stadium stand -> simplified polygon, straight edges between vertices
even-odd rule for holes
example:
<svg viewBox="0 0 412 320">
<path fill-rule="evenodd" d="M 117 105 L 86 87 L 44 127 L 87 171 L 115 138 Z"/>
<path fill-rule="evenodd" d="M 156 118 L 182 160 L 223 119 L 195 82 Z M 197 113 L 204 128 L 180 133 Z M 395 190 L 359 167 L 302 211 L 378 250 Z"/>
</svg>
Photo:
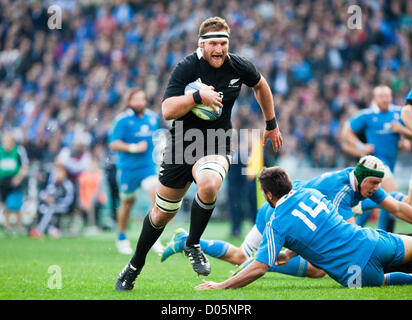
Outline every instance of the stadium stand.
<svg viewBox="0 0 412 320">
<path fill-rule="evenodd" d="M 384 82 L 393 89 L 394 103 L 401 104 L 412 85 L 411 73 L 412 1 L 369 0 L 359 1 L 362 11 L 362 29 L 351 29 L 347 27 L 349 1 L 340 0 L 286 1 L 245 0 L 241 1 L 199 0 L 195 1 L 93 0 L 30 1 L 18 0 L 0 0 L 0 131 L 12 129 L 27 151 L 31 163 L 52 163 L 63 147 L 71 147 L 78 136 L 86 131 L 90 136 L 88 143 L 92 155 L 96 147 L 105 147 L 108 133 L 125 91 L 132 86 L 140 86 L 146 91 L 151 109 L 160 114 L 161 100 L 169 74 L 178 60 L 196 49 L 198 24 L 205 18 L 216 15 L 223 16 L 234 30 L 230 43 L 230 50 L 251 59 L 267 79 L 275 95 L 279 124 L 284 137 L 285 145 L 279 154 L 266 154 L 266 163 L 293 161 L 297 167 L 329 168 L 342 167 L 352 160 L 344 157 L 340 149 L 338 138 L 341 125 L 355 110 L 369 106 L 373 87 Z M 244 90 L 238 101 L 234 117 L 256 113 L 261 118 L 260 111 L 251 90 Z M 62 8 L 62 28 L 53 30 L 48 27 L 48 9 L 52 4 Z"/>
</svg>

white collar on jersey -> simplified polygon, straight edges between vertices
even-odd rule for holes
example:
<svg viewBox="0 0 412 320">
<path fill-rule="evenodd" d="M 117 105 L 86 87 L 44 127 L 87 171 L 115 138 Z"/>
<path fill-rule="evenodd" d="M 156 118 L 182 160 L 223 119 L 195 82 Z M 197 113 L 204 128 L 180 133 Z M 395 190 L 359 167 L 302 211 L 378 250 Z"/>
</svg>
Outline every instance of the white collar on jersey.
<svg viewBox="0 0 412 320">
<path fill-rule="evenodd" d="M 279 206 L 285 202 L 289 197 L 291 195 L 295 193 L 295 190 L 292 189 L 289 193 L 281 197 L 277 202 L 275 207 L 277 208 Z"/>
<path fill-rule="evenodd" d="M 199 60 L 203 57 L 202 49 L 199 47 L 196 49 L 196 53 Z M 230 58 L 230 54 L 228 53 L 227 52 L 227 57 Z"/>
<path fill-rule="evenodd" d="M 370 107 L 371 107 L 371 110 L 375 113 L 380 113 L 380 110 L 376 103 L 372 103 Z"/>
<path fill-rule="evenodd" d="M 377 114 L 381 113 L 381 111 L 376 103 L 373 102 L 370 106 L 370 110 L 371 109 L 373 113 L 379 113 Z M 396 108 L 401 108 L 401 107 L 396 105 L 392 103 L 390 103 L 388 109 L 388 111 L 392 111 L 398 109 Z"/>
<path fill-rule="evenodd" d="M 196 51 L 196 52 L 198 59 L 201 59 L 203 56 L 202 50 L 199 46 Z"/>
<path fill-rule="evenodd" d="M 350 172 L 349 175 L 350 184 L 353 190 L 353 191 L 357 192 L 356 190 L 355 181 L 354 170 Z"/>
</svg>

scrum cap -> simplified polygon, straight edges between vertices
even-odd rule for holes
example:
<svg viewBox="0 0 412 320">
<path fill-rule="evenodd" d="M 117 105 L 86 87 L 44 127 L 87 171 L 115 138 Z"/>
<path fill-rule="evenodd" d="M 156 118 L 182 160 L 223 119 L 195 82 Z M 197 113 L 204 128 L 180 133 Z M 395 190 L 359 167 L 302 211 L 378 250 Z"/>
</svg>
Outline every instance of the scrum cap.
<svg viewBox="0 0 412 320">
<path fill-rule="evenodd" d="M 359 186 L 360 187 L 365 180 L 370 177 L 383 178 L 385 173 L 385 167 L 382 161 L 376 157 L 368 155 L 361 158 L 357 164 L 355 169 L 354 174 Z"/>
</svg>

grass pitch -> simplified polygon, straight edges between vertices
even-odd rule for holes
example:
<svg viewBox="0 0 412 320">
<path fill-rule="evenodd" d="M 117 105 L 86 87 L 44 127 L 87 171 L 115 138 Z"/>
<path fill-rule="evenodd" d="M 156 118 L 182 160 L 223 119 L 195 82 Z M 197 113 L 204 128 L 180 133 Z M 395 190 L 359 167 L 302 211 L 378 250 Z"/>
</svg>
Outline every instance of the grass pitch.
<svg viewBox="0 0 412 320">
<path fill-rule="evenodd" d="M 47 238 L 41 239 L 34 239 L 26 237 L 6 237 L 0 233 L 0 300 L 331 300 L 357 300 L 361 299 L 378 300 L 412 300 L 412 286 L 351 289 L 344 288 L 327 276 L 320 279 L 298 278 L 269 272 L 262 278 L 244 288 L 233 290 L 209 291 L 197 291 L 193 288 L 207 277 L 199 277 L 194 273 L 188 260 L 181 254 L 177 254 L 162 263 L 154 252 L 149 252 L 145 267 L 136 282 L 135 289 L 130 292 L 116 292 L 114 287 L 117 276 L 130 257 L 118 254 L 115 245 L 115 232 L 109 232 L 94 236 L 56 239 Z M 222 239 L 237 245 L 241 244 L 243 238 L 229 238 L 229 223 L 211 222 L 203 237 L 207 239 Z M 235 266 L 211 257 L 212 272 L 206 279 L 214 281 L 221 281 L 227 279 Z M 142 221 L 134 221 L 131 229 L 128 233 L 133 246 L 135 246 Z M 164 244 L 168 241 L 177 227 L 186 226 L 172 222 L 167 227 L 161 238 Z M 396 232 L 411 232 L 411 226 L 398 221 Z M 243 230 L 247 231 L 250 225 L 245 225 Z M 59 282 L 59 269 L 61 277 Z"/>
</svg>

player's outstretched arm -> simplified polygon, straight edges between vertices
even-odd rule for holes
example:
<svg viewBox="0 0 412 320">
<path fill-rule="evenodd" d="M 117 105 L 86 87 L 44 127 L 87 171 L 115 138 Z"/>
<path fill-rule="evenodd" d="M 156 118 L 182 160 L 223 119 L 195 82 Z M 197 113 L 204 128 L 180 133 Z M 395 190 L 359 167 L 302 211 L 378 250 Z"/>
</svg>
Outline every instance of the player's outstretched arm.
<svg viewBox="0 0 412 320">
<path fill-rule="evenodd" d="M 398 218 L 409 223 L 412 223 L 412 206 L 411 206 L 405 202 L 399 201 L 395 199 L 390 195 L 388 195 L 383 201 L 379 203 L 380 206 L 391 213 Z"/>
<path fill-rule="evenodd" d="M 264 139 L 263 143 L 266 144 L 268 138 L 271 140 L 274 152 L 278 152 L 283 143 L 283 139 L 277 124 L 275 115 L 275 111 L 272 93 L 268 84 L 265 78 L 262 75 L 261 78 L 257 84 L 253 88 L 255 96 L 262 110 L 265 119 L 267 123 L 270 122 L 276 127 L 267 127 L 264 134 Z"/>
<path fill-rule="evenodd" d="M 234 277 L 228 279 L 220 283 L 213 282 L 211 281 L 207 281 L 203 280 L 203 283 L 195 287 L 196 290 L 205 290 L 228 289 L 233 289 L 243 287 L 258 279 L 266 273 L 268 269 L 268 265 L 255 260 L 246 268 Z"/>
</svg>

